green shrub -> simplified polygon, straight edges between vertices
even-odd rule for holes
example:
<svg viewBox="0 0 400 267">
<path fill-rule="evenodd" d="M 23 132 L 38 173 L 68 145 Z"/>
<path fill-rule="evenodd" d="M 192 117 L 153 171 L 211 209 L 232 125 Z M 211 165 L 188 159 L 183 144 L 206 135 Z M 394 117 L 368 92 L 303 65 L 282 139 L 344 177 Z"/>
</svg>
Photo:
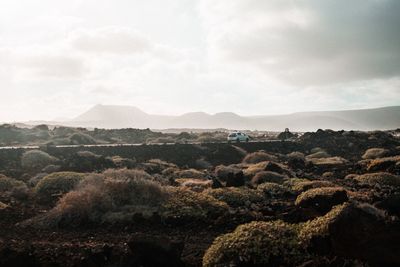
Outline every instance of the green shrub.
<svg viewBox="0 0 400 267">
<path fill-rule="evenodd" d="M 12 191 L 14 188 L 23 186 L 22 187 L 26 186 L 24 182 L 11 178 L 8 177 L 0 174 L 0 192 L 3 192 Z"/>
<path fill-rule="evenodd" d="M 316 152 L 312 154 L 306 156 L 307 159 L 309 160 L 313 159 L 326 158 L 331 157 L 327 152 L 323 151 L 318 151 L 320 152 Z"/>
<path fill-rule="evenodd" d="M 287 176 L 275 172 L 269 171 L 263 171 L 259 172 L 253 177 L 251 181 L 253 185 L 258 185 L 267 182 L 282 184 L 287 177 Z"/>
<path fill-rule="evenodd" d="M 39 181 L 35 187 L 35 191 L 38 198 L 43 201 L 50 201 L 56 199 L 62 195 L 74 189 L 79 182 L 83 179 L 84 175 L 85 174 L 73 172 L 55 172 L 44 177 Z"/>
<path fill-rule="evenodd" d="M 210 189 L 203 192 L 213 197 L 218 200 L 226 203 L 232 207 L 239 207 L 248 206 L 253 203 L 259 203 L 264 201 L 264 195 L 260 191 L 244 187 L 225 187 L 227 188 Z"/>
<path fill-rule="evenodd" d="M 379 172 L 375 173 L 369 173 L 361 175 L 355 177 L 353 178 L 361 184 L 372 186 L 378 185 L 389 186 L 396 186 L 396 187 L 400 186 L 400 176 L 384 172 Z"/>
<path fill-rule="evenodd" d="M 168 197 L 161 207 L 161 215 L 163 219 L 168 220 L 188 221 L 197 220 L 210 221 L 227 213 L 228 207 L 226 203 L 222 202 L 207 194 L 194 192 L 188 189 L 182 188 L 168 187 Z"/>
<path fill-rule="evenodd" d="M 49 165 L 53 163 L 58 160 L 56 158 L 43 151 L 37 150 L 32 150 L 25 152 L 22 156 L 21 160 L 21 164 L 24 169 L 33 170 L 40 170 Z"/>
<path fill-rule="evenodd" d="M 268 182 L 260 184 L 257 186 L 257 190 L 261 192 L 266 196 L 270 197 L 274 197 L 281 196 L 289 192 L 287 188 L 282 185 L 275 183 L 271 183 Z"/>
<path fill-rule="evenodd" d="M 349 200 L 345 189 L 338 187 L 324 187 L 322 188 L 316 188 L 310 189 L 302 193 L 296 198 L 295 205 L 304 208 L 311 208 L 319 212 L 328 212 L 333 206 L 341 204 Z"/>
<path fill-rule="evenodd" d="M 389 154 L 389 150 L 381 148 L 371 148 L 367 150 L 366 150 L 364 154 L 362 156 L 363 159 L 372 159 L 381 158 L 387 156 Z"/>
<path fill-rule="evenodd" d="M 253 222 L 238 226 L 234 232 L 223 235 L 215 239 L 212 245 L 206 252 L 203 258 L 203 267 L 226 266 L 295 266 L 304 260 L 307 256 L 303 249 L 301 248 L 300 243 L 297 237 L 297 231 L 296 227 L 285 223 L 281 221 L 276 221 L 272 222 Z"/>
<path fill-rule="evenodd" d="M 386 171 L 392 169 L 390 168 L 394 168 L 399 161 L 400 163 L 400 156 L 393 156 L 395 157 L 390 157 L 380 158 L 374 159 L 369 162 L 367 166 L 367 171 L 370 172 Z"/>
<path fill-rule="evenodd" d="M 245 163 L 249 164 L 253 164 L 258 163 L 264 161 L 276 161 L 277 159 L 275 156 L 262 151 L 257 151 L 259 152 L 254 152 L 249 154 L 245 156 L 242 162 Z"/>
<path fill-rule="evenodd" d="M 9 207 L 8 205 L 0 201 L 0 210 L 3 210 Z"/>
<path fill-rule="evenodd" d="M 308 159 L 315 165 L 321 167 L 334 167 L 346 164 L 349 162 L 347 160 L 341 157 L 325 157 L 323 158 L 314 158 Z"/>
<path fill-rule="evenodd" d="M 74 133 L 70 136 L 69 137 L 71 144 L 76 145 L 81 145 L 96 144 L 96 140 L 92 137 L 89 135 L 82 133 Z"/>
<path fill-rule="evenodd" d="M 15 198 L 20 200 L 25 199 L 28 197 L 28 188 L 24 182 L 11 178 L 8 177 L 0 174 L 0 193 L 6 193 L 11 196 Z"/>
<path fill-rule="evenodd" d="M 322 237 L 326 237 L 329 233 L 328 228 L 331 222 L 335 220 L 350 204 L 345 202 L 344 204 L 336 206 L 329 212 L 323 216 L 307 222 L 302 225 L 299 235 L 300 240 L 304 244 L 308 244 L 312 238 L 317 236 Z"/>
<path fill-rule="evenodd" d="M 331 182 L 322 180 L 318 180 L 306 181 L 299 180 L 295 182 L 292 182 L 289 186 L 292 191 L 296 193 L 300 193 L 308 190 L 314 188 L 333 187 L 337 186 Z"/>
<path fill-rule="evenodd" d="M 142 171 L 136 170 L 124 170 L 108 170 L 101 174 L 92 174 L 83 179 L 73 192 L 71 191 L 63 196 L 59 201 L 56 207 L 42 217 L 37 217 L 32 220 L 34 224 L 46 227 L 53 226 L 66 227 L 77 227 L 87 224 L 100 224 L 106 221 L 109 223 L 117 223 L 132 222 L 134 216 L 146 212 L 158 210 L 167 197 L 166 191 L 157 183 L 151 180 L 151 176 Z"/>
<path fill-rule="evenodd" d="M 178 170 L 174 172 L 174 177 L 179 178 L 189 178 L 200 179 L 204 179 L 206 178 L 206 174 L 204 172 L 196 170 L 197 169 L 187 169 L 185 170 Z"/>
<path fill-rule="evenodd" d="M 243 170 L 243 173 L 246 178 L 250 179 L 254 176 L 259 172 L 265 171 L 267 164 L 268 166 L 268 161 L 265 161 L 254 164 L 251 164 L 247 166 L 247 168 Z"/>
</svg>

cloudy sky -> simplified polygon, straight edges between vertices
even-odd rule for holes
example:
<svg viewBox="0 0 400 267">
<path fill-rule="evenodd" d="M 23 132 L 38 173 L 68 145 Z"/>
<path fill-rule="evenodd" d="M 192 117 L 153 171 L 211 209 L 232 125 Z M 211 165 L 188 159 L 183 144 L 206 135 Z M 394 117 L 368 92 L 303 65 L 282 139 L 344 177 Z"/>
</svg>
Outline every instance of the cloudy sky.
<svg viewBox="0 0 400 267">
<path fill-rule="evenodd" d="M 245 115 L 291 113 L 296 111 L 350 109 L 400 105 L 400 1 L 396 0 L 225 0 L 49 0 L 0 0 L 0 121 L 9 121 L 74 117 L 96 104 L 115 104 L 136 106 L 149 113 L 176 114 L 193 111 L 217 112 L 230 111 Z"/>
</svg>

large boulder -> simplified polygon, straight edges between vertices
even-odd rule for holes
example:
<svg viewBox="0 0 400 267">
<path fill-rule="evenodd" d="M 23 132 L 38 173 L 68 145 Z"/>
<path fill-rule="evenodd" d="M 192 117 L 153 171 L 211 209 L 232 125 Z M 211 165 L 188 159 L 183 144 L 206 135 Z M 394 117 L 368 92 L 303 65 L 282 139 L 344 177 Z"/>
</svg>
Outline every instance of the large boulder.
<svg viewBox="0 0 400 267">
<path fill-rule="evenodd" d="M 322 255 L 336 255 L 341 257 L 366 261 L 377 266 L 399 266 L 400 264 L 400 232 L 400 223 L 397 221 L 393 222 L 386 216 L 384 212 L 368 204 L 352 202 L 354 203 L 347 203 L 337 206 L 324 216 L 315 219 L 304 224 L 301 229 L 299 236 L 303 244 L 307 247 L 310 252 Z"/>
</svg>

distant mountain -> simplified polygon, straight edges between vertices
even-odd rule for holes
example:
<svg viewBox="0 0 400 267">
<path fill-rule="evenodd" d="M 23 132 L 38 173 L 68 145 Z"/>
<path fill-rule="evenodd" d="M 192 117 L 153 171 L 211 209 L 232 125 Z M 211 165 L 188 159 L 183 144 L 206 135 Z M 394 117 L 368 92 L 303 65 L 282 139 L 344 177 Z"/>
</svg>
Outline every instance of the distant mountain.
<svg viewBox="0 0 400 267">
<path fill-rule="evenodd" d="M 130 127 L 137 128 L 165 129 L 172 128 L 189 128 L 210 129 L 219 128 L 234 129 L 265 130 L 280 131 L 286 128 L 296 131 L 314 131 L 318 129 L 349 130 L 380 130 L 400 128 L 400 106 L 371 109 L 336 111 L 327 111 L 301 112 L 283 115 L 257 116 L 241 116 L 234 113 L 228 112 L 217 113 L 212 115 L 202 112 L 196 112 L 188 113 L 178 116 L 169 116 L 149 114 L 135 107 L 129 106 L 96 105 L 86 112 L 71 120 L 61 123 L 70 126 L 94 127 L 103 128 L 126 128 Z"/>
</svg>

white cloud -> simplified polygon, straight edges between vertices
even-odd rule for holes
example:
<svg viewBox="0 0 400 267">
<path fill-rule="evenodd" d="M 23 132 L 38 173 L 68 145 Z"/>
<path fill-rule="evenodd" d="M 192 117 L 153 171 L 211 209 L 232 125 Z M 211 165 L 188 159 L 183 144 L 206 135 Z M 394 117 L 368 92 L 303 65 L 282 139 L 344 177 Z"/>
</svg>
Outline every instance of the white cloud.
<svg viewBox="0 0 400 267">
<path fill-rule="evenodd" d="M 106 27 L 93 30 L 78 30 L 71 33 L 70 36 L 72 46 L 87 53 L 110 53 L 121 54 L 142 53 L 147 52 L 153 49 L 151 42 L 141 34 L 138 32 L 128 28 L 114 27 Z"/>
<path fill-rule="evenodd" d="M 396 15 L 400 1 L 388 0 L 323 1 L 311 0 L 234 0 L 197 0 L 193 2 L 182 0 L 167 1 L 155 0 L 144 1 L 122 0 L 117 4 L 110 0 L 74 0 L 72 4 L 63 1 L 45 0 L 39 5 L 28 0 L 7 0 L 0 13 L 0 120 L 49 119 L 56 117 L 73 117 L 97 103 L 135 105 L 150 113 L 176 114 L 199 110 L 209 112 L 232 111 L 243 114 L 285 113 L 306 110 L 361 108 L 399 104 L 400 95 L 399 68 L 400 51 L 398 30 L 400 17 Z"/>
<path fill-rule="evenodd" d="M 400 19 L 398 13 L 400 2 L 394 0 L 378 1 L 372 0 L 364 1 L 358 0 L 350 2 L 342 0 L 336 1 L 305 1 L 275 0 L 268 1 L 256 0 L 221 1 L 203 0 L 200 9 L 207 32 L 210 52 L 219 64 L 241 64 L 243 68 L 251 68 L 255 71 L 278 78 L 285 82 L 302 86 L 371 79 L 398 76 L 400 72 L 400 38 L 398 32 L 400 25 Z"/>
</svg>

